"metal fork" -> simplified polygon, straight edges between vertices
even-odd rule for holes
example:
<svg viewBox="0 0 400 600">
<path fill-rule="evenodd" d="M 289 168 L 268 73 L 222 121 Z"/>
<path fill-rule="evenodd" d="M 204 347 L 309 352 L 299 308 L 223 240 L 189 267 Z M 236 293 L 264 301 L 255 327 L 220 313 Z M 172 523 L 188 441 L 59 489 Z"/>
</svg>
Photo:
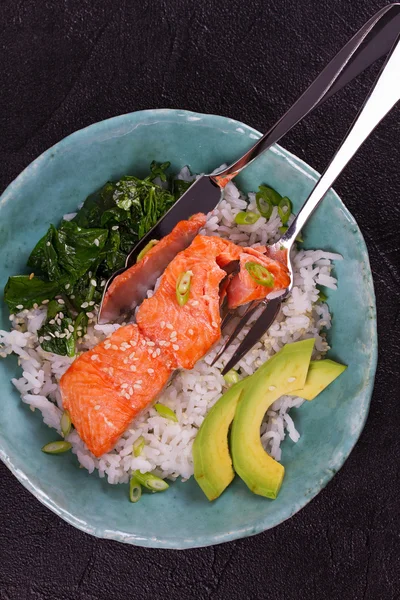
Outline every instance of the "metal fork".
<svg viewBox="0 0 400 600">
<path fill-rule="evenodd" d="M 296 238 L 316 208 L 322 200 L 344 168 L 379 123 L 400 99 L 400 35 L 399 35 L 388 57 L 356 118 L 330 163 L 320 178 L 298 214 L 286 232 L 279 241 L 268 247 L 267 253 L 271 256 L 285 252 L 290 276 L 290 285 L 280 296 L 267 301 L 265 310 L 256 320 L 248 333 L 222 371 L 224 374 L 234 367 L 237 363 L 260 339 L 269 328 L 275 319 L 282 302 L 290 293 L 293 287 L 293 266 L 290 253 Z M 259 304 L 252 304 L 248 309 L 233 333 L 215 358 L 213 364 L 218 360 L 252 315 L 259 308 Z"/>
</svg>

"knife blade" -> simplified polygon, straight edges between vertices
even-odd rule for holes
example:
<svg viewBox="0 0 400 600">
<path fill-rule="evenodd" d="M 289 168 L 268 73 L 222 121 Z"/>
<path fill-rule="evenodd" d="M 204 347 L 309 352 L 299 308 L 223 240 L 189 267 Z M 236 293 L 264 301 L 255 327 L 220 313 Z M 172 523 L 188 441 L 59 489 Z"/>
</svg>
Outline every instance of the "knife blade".
<svg viewBox="0 0 400 600">
<path fill-rule="evenodd" d="M 269 301 L 265 309 L 252 325 L 251 329 L 235 351 L 233 355 L 222 371 L 222 375 L 224 375 L 233 368 L 243 357 L 260 339 L 269 328 L 274 321 L 279 312 L 282 301 L 285 296 L 280 296 Z"/>
</svg>

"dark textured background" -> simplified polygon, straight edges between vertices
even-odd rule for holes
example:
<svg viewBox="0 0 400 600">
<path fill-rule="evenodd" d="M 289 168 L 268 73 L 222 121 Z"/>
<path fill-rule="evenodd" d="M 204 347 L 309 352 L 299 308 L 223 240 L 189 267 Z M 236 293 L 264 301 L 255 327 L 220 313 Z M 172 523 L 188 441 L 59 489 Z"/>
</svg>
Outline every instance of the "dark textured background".
<svg viewBox="0 0 400 600">
<path fill-rule="evenodd" d="M 279 527 L 258 536 L 212 548 L 180 552 L 141 549 L 90 537 L 66 524 L 39 503 L 0 464 L 0 600 L 35 600 L 192 599 L 242 598 L 275 600 L 322 599 L 382 600 L 400 598 L 400 521 L 399 298 L 400 107 L 380 125 L 335 186 L 360 225 L 369 248 L 376 289 L 380 344 L 380 358 L 369 420 L 360 441 L 341 471 L 321 494 L 297 515 Z M 264 131 L 276 120 L 340 47 L 382 4 L 374 0 L 145 0 L 0 0 L 0 192 L 37 155 L 76 129 L 117 114 L 153 107 L 176 107 L 231 116 Z M 285 139 L 284 145 L 319 170 L 324 168 L 356 112 L 376 72 L 375 68 L 322 108 Z"/>
</svg>

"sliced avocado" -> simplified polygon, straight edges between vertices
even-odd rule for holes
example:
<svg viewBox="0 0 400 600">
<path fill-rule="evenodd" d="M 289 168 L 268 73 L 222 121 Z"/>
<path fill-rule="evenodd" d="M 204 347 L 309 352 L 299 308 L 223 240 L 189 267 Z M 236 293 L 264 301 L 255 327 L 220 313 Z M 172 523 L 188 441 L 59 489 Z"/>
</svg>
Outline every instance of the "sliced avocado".
<svg viewBox="0 0 400 600">
<path fill-rule="evenodd" d="M 312 400 L 337 378 L 343 371 L 347 369 L 347 366 L 335 362 L 329 359 L 322 359 L 324 360 L 311 361 L 309 367 L 305 384 L 302 389 L 295 390 L 292 394 L 308 400 Z"/>
<path fill-rule="evenodd" d="M 234 478 L 234 472 L 228 446 L 228 430 L 233 420 L 237 404 L 246 380 L 242 380 L 236 384 L 225 393 L 212 408 L 203 422 L 195 439 L 192 450 L 194 465 L 194 476 L 197 482 L 207 497 L 211 501 L 219 497 Z"/>
<path fill-rule="evenodd" d="M 278 496 L 284 474 L 284 467 L 268 455 L 263 448 L 260 437 L 260 429 L 263 418 L 270 405 L 282 395 L 291 393 L 296 389 L 304 388 L 315 339 L 308 339 L 287 345 L 273 357 L 248 380 L 238 402 L 232 426 L 231 437 L 231 449 L 234 469 L 253 493 L 274 499 Z"/>
</svg>

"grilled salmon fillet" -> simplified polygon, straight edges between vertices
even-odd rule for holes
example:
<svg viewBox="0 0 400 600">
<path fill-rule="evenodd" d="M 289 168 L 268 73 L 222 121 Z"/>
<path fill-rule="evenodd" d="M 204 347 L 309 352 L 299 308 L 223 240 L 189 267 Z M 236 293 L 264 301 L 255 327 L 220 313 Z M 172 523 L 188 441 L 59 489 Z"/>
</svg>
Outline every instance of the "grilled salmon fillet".
<svg viewBox="0 0 400 600">
<path fill-rule="evenodd" d="M 141 261 L 115 280 L 108 293 L 109 302 L 120 301 L 112 296 L 122 291 L 123 303 L 130 306 L 129 290 L 140 290 L 140 295 L 152 285 L 146 285 L 148 271 L 162 263 L 162 253 L 172 257 L 153 296 L 143 301 L 137 314 L 137 323 L 121 327 L 107 339 L 76 359 L 61 379 L 60 385 L 64 407 L 69 411 L 72 421 L 80 436 L 94 455 L 99 456 L 111 450 L 134 418 L 153 401 L 166 384 L 171 373 L 179 367 L 190 369 L 204 356 L 221 335 L 220 298 L 220 284 L 226 275 L 225 267 L 234 260 L 240 263 L 240 272 L 222 287 L 222 293 L 227 294 L 229 306 L 238 306 L 251 300 L 264 298 L 272 289 L 281 289 L 290 283 L 286 266 L 264 255 L 265 248 L 244 248 L 222 238 L 195 234 L 205 221 L 204 215 L 199 214 L 189 220 L 179 223 L 170 235 L 159 242 Z M 245 269 L 248 262 L 255 262 L 267 268 L 273 276 L 273 288 L 258 285 Z M 189 296 L 184 306 L 179 304 L 176 293 L 177 283 L 182 273 L 191 273 Z M 178 253 L 174 252 L 179 245 L 186 242 L 194 234 L 194 238 L 190 246 Z M 178 236 L 183 236 L 185 241 L 179 243 Z"/>
<path fill-rule="evenodd" d="M 159 345 L 145 338 L 136 324 L 130 324 L 120 328 L 108 338 L 75 360 L 61 379 L 60 384 L 64 408 L 70 412 L 71 419 L 80 436 L 94 455 L 99 456 L 111 450 L 118 439 L 127 428 L 132 420 L 155 398 L 165 385 L 172 371 L 176 368 L 169 355 L 165 355 Z"/>
<path fill-rule="evenodd" d="M 102 322 L 107 322 L 131 313 L 135 308 L 146 296 L 147 290 L 153 288 L 157 279 L 164 271 L 169 262 L 181 251 L 188 247 L 199 231 L 206 224 L 206 215 L 199 213 L 194 215 L 188 220 L 182 221 L 177 224 L 170 234 L 163 238 L 145 254 L 143 258 L 115 278 L 108 289 L 103 300 L 102 317 Z"/>
</svg>

